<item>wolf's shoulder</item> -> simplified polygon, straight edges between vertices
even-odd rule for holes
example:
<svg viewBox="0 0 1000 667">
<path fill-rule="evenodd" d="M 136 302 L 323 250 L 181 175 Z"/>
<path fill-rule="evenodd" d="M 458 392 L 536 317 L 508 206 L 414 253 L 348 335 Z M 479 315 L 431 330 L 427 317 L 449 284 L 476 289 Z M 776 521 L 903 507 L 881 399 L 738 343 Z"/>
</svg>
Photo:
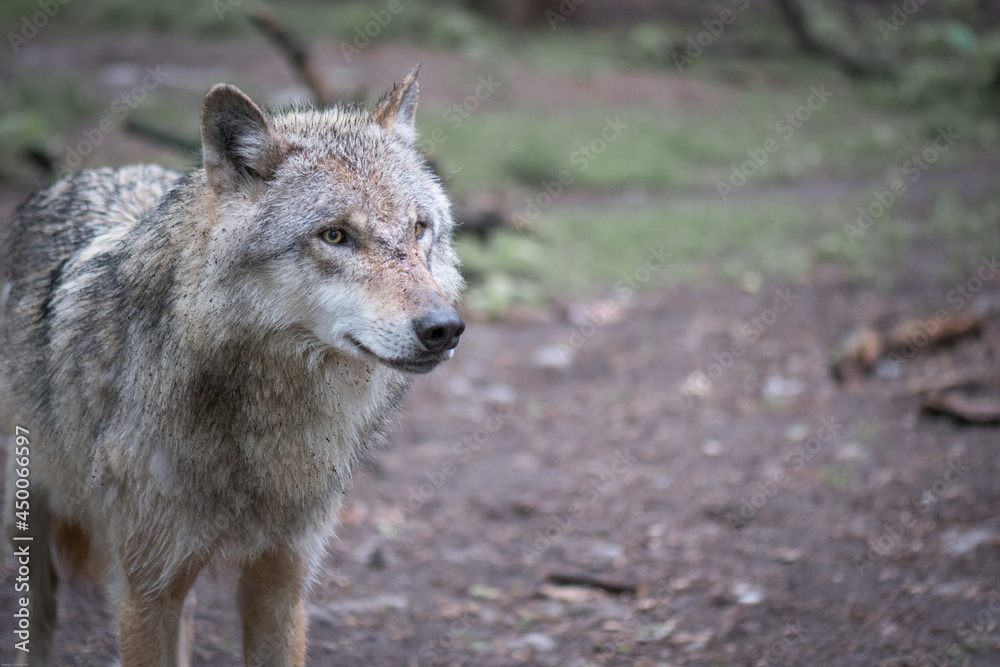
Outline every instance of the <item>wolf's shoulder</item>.
<svg viewBox="0 0 1000 667">
<path fill-rule="evenodd" d="M 12 224 L 13 229 L 29 227 L 39 232 L 57 234 L 68 228 L 94 227 L 99 233 L 100 228 L 134 223 L 155 207 L 174 186 L 182 174 L 154 165 L 131 165 L 117 168 L 104 168 L 77 172 L 35 193 L 16 210 Z"/>
<path fill-rule="evenodd" d="M 77 172 L 35 193 L 16 210 L 11 220 L 5 245 L 8 267 L 21 267 L 26 270 L 48 268 L 61 262 L 89 243 L 95 237 L 117 229 L 122 230 L 130 228 L 156 207 L 178 183 L 183 174 L 154 165 L 132 165 L 118 168 L 104 168 Z M 18 275 L 10 275 L 16 281 Z"/>
</svg>

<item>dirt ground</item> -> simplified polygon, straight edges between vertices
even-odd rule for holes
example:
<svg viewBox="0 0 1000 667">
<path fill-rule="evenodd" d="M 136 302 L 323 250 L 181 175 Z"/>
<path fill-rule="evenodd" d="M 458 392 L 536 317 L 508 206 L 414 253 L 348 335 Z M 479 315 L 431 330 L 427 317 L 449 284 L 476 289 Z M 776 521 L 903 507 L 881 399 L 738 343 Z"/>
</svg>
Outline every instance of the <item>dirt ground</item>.
<svg viewBox="0 0 1000 667">
<path fill-rule="evenodd" d="M 908 379 L 935 375 L 955 366 L 1000 364 L 1000 276 L 984 282 L 964 308 L 990 310 L 982 335 L 942 350 L 926 350 L 899 368 L 888 368 L 849 391 L 830 378 L 827 355 L 844 334 L 859 323 L 891 321 L 954 306 L 946 297 L 956 285 L 935 280 L 929 264 L 916 262 L 911 280 L 886 292 L 848 282 L 835 267 L 817 267 L 809 281 L 795 286 L 766 282 L 753 294 L 734 287 L 648 286 L 631 300 L 559 305 L 500 323 L 471 322 L 454 361 L 415 383 L 375 467 L 359 472 L 310 606 L 309 657 L 314 665 L 709 665 L 713 666 L 802 665 L 855 666 L 1000 665 L 1000 495 L 1000 430 L 918 413 L 917 399 L 902 392 Z M 55 665 L 108 665 L 114 658 L 113 622 L 94 587 L 83 581 L 63 585 Z M 197 584 L 195 663 L 223 667 L 242 665 L 230 574 L 204 574 Z M 0 609 L 14 609 L 12 559 L 0 571 Z M 734 352 L 731 344 L 740 324 L 757 320 L 760 337 Z M 11 620 L 6 612 L 0 624 L 0 663 L 12 662 Z"/>
<path fill-rule="evenodd" d="M 658 289 L 606 311 L 619 320 L 595 326 L 558 321 L 472 324 L 454 362 L 416 383 L 376 469 L 359 474 L 311 605 L 310 664 L 475 665 L 1000 665 L 996 615 L 1000 614 L 1000 490 L 996 458 L 998 430 L 917 414 L 915 399 L 898 393 L 905 378 L 932 374 L 949 365 L 996 362 L 989 351 L 1000 349 L 1000 318 L 992 317 L 982 339 L 912 361 L 897 379 L 871 379 L 850 394 L 831 380 L 825 358 L 846 323 L 932 306 L 939 292 L 884 295 L 817 280 L 809 286 L 765 285 L 757 295 L 733 290 Z M 63 586 L 56 665 L 105 665 L 112 650 L 111 618 L 88 583 Z M 229 576 L 203 576 L 197 587 L 196 650 L 199 665 L 242 665 Z M 720 375 L 711 366 L 728 346 L 733 323 L 769 317 L 778 291 L 793 304 Z M 683 380 L 698 369 L 718 376 L 701 397 L 688 398 L 682 393 Z M 576 349 L 569 365 L 553 369 L 540 349 L 559 344 Z M 600 585 L 557 585 L 576 575 Z M 1 586 L 0 601 L 10 610 L 11 587 Z M 1000 297 L 994 284 L 980 294 Z"/>
</svg>

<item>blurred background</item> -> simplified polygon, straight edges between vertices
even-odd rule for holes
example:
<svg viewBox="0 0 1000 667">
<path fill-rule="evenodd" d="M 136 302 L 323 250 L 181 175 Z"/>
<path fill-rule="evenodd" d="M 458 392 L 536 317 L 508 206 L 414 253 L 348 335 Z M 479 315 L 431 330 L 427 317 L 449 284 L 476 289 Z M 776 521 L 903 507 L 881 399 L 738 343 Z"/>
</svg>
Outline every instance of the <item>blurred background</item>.
<svg viewBox="0 0 1000 667">
<path fill-rule="evenodd" d="M 688 281 L 712 278 L 755 281 L 758 274 L 801 279 L 820 264 L 833 263 L 849 277 L 890 283 L 913 269 L 907 254 L 919 247 L 938 273 L 962 271 L 983 242 L 998 243 L 996 205 L 985 201 L 995 169 L 988 161 L 998 138 L 997 97 L 1000 87 L 1000 7 L 987 1 L 907 2 L 785 2 L 499 1 L 366 3 L 295 2 L 268 9 L 238 0 L 148 3 L 9 1 L 0 10 L 8 44 L 3 54 L 0 139 L 3 212 L 52 176 L 53 164 L 76 168 L 154 161 L 185 170 L 197 162 L 192 150 L 168 143 L 173 137 L 197 145 L 197 108 L 207 87 L 222 80 L 238 84 L 263 104 L 277 105 L 314 97 L 292 63 L 248 16 L 263 9 L 310 54 L 310 67 L 330 101 L 369 101 L 414 63 L 423 63 L 420 129 L 447 185 L 476 223 L 526 221 L 527 235 L 500 224 L 491 240 L 461 239 L 462 254 L 472 286 L 467 306 L 491 316 L 518 304 L 539 305 L 563 290 L 588 289 L 631 268 L 650 243 L 663 243 L 666 225 L 675 259 L 659 279 Z M 929 147 L 940 129 L 951 126 L 961 136 L 897 206 L 892 206 L 859 243 L 851 243 L 842 226 L 901 174 L 907 159 Z M 771 137 L 780 147 L 730 194 L 718 190 Z M 625 126 L 600 155 L 573 155 L 599 138 L 606 119 L 617 117 Z M 574 181 L 540 211 L 535 200 L 566 169 Z M 814 85 L 831 93 L 798 117 Z M 163 74 L 150 79 L 147 66 Z"/>
<path fill-rule="evenodd" d="M 235 83 L 262 105 L 370 103 L 413 65 L 420 63 L 419 143 L 454 200 L 466 292 L 463 316 L 472 323 L 454 363 L 418 384 L 379 464 L 359 477 L 313 606 L 310 656 L 375 664 L 730 665 L 999 665 L 1000 494 L 996 465 L 1000 207 L 1000 4 L 991 0 L 513 0 L 333 2 L 6 0 L 0 8 L 0 225 L 30 192 L 74 170 L 150 161 L 183 171 L 198 166 L 198 105 L 214 82 Z M 110 621 L 93 590 L 78 582 L 64 589 L 61 665 L 99 664 L 114 652 Z M 225 580 L 200 583 L 199 656 L 205 665 L 239 664 L 238 634 Z"/>
</svg>

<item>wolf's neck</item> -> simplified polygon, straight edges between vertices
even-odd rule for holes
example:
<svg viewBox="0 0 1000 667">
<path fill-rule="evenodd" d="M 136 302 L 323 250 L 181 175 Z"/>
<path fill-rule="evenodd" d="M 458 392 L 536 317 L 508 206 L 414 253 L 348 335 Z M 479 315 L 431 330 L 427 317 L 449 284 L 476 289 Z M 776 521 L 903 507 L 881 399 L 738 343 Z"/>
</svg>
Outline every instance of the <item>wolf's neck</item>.
<svg viewBox="0 0 1000 667">
<path fill-rule="evenodd" d="M 276 463 L 292 465 L 292 456 L 304 457 L 297 465 L 314 467 L 316 472 L 334 468 L 342 477 L 348 477 L 355 462 L 364 458 L 394 412 L 407 384 L 406 376 L 389 368 L 351 357 L 295 345 L 272 336 L 220 346 L 192 364 L 193 372 L 188 387 L 193 414 L 247 457 L 258 458 L 262 466 L 273 456 Z"/>
</svg>

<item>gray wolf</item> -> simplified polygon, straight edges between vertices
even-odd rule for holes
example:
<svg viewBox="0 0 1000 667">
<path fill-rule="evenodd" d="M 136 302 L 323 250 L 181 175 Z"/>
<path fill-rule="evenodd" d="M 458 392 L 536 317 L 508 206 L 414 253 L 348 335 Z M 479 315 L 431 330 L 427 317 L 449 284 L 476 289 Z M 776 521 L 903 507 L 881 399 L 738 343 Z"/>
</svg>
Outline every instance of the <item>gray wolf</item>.
<svg viewBox="0 0 1000 667">
<path fill-rule="evenodd" d="M 416 68 L 401 78 L 371 110 L 350 107 L 266 113 L 237 88 L 219 83 L 206 96 L 201 111 L 202 167 L 184 176 L 151 165 L 79 172 L 32 196 L 14 215 L 4 249 L 7 268 L 0 368 L 0 402 L 8 431 L 30 432 L 31 630 L 30 665 L 45 664 L 55 626 L 57 577 L 48 544 L 70 567 L 102 576 L 116 607 L 123 667 L 187 665 L 191 632 L 184 631 L 189 589 L 203 567 L 230 566 L 239 570 L 237 601 L 247 665 L 304 665 L 306 652 L 304 599 L 324 552 L 354 466 L 370 454 L 413 373 L 426 373 L 451 356 L 465 326 L 455 309 L 463 285 L 451 241 L 453 221 L 441 186 L 415 148 Z"/>
</svg>

